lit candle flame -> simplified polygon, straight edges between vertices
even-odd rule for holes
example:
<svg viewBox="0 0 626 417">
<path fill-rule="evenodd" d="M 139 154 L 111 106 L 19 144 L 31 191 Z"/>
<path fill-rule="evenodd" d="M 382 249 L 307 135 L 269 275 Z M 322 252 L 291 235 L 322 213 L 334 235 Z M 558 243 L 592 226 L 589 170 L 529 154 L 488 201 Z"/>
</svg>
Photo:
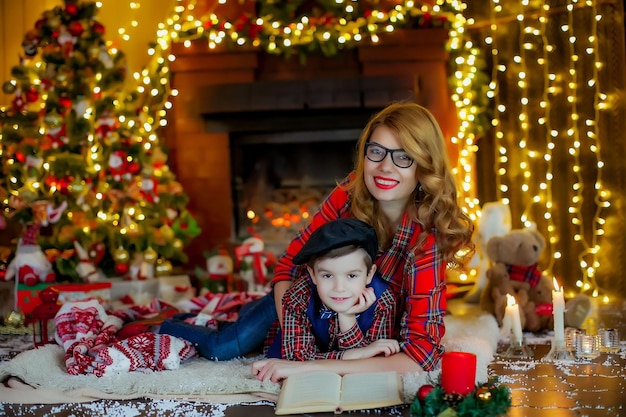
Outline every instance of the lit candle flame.
<svg viewBox="0 0 626 417">
<path fill-rule="evenodd" d="M 555 291 L 562 291 L 562 287 L 559 286 L 557 281 L 555 277 L 553 277 L 553 284 Z"/>
<path fill-rule="evenodd" d="M 515 297 L 507 293 L 506 295 L 507 297 L 507 306 L 510 307 L 515 305 L 516 303 Z"/>
</svg>

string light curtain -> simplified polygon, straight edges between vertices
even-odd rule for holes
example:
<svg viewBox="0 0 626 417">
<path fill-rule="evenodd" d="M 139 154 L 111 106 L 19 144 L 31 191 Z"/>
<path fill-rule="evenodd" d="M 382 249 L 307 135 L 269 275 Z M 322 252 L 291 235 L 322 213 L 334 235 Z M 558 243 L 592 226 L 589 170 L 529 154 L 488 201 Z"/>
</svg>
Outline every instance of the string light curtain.
<svg viewBox="0 0 626 417">
<path fill-rule="evenodd" d="M 515 227 L 537 227 L 547 238 L 548 245 L 543 263 L 546 273 L 567 284 L 571 293 L 583 292 L 596 296 L 624 292 L 624 227 L 623 223 L 624 175 L 624 112 L 623 94 L 624 74 L 624 56 L 623 7 L 621 2 L 587 0 L 520 1 L 492 0 L 488 2 L 470 2 L 468 13 L 475 15 L 474 25 L 467 29 L 491 52 L 494 99 L 493 129 L 490 147 L 496 175 L 495 199 L 510 203 Z"/>
</svg>

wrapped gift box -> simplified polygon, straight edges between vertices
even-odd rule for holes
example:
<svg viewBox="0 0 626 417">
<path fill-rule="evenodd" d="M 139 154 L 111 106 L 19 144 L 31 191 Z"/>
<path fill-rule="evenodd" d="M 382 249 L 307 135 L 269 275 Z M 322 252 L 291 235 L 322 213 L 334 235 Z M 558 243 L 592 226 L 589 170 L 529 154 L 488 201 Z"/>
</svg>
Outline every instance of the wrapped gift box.
<svg viewBox="0 0 626 417">
<path fill-rule="evenodd" d="M 73 301 L 81 301 L 89 299 L 98 299 L 102 304 L 107 305 L 111 299 L 111 282 L 97 282 L 95 283 L 40 283 L 33 286 L 28 286 L 24 284 L 18 284 L 17 293 L 17 306 L 24 314 L 28 318 L 33 309 L 41 303 L 39 296 L 40 291 L 48 287 L 52 287 L 59 291 L 59 302 L 63 303 Z"/>
<path fill-rule="evenodd" d="M 148 305 L 154 298 L 158 298 L 174 306 L 180 303 L 188 300 L 195 296 L 195 290 L 188 275 L 176 275 L 174 276 L 163 276 L 152 279 L 142 280 L 127 280 L 120 278 L 109 278 L 104 281 L 112 284 L 111 291 L 111 300 L 113 308 L 122 308 L 130 303 L 140 305 Z"/>
<path fill-rule="evenodd" d="M 114 308 L 120 308 L 125 305 L 122 301 L 127 295 L 136 304 L 142 305 L 149 304 L 152 299 L 158 296 L 158 280 L 154 279 L 144 280 L 125 280 L 121 278 L 109 278 L 105 280 L 111 284 L 111 298 Z"/>
</svg>

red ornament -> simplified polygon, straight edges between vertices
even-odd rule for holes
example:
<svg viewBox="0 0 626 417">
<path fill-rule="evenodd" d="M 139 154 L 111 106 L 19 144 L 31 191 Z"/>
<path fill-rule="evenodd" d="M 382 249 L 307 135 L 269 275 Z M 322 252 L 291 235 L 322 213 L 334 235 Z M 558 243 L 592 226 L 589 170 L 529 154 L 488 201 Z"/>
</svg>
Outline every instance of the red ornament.
<svg viewBox="0 0 626 417">
<path fill-rule="evenodd" d="M 44 183 L 50 188 L 57 185 L 58 180 L 57 179 L 54 175 L 50 175 L 45 178 Z"/>
<path fill-rule="evenodd" d="M 78 6 L 74 3 L 70 3 L 66 5 L 65 10 L 69 15 L 74 16 L 78 13 Z"/>
<path fill-rule="evenodd" d="M 425 401 L 426 396 L 434 389 L 434 386 L 427 384 L 426 385 L 422 385 L 418 390 L 416 394 L 417 398 L 421 401 Z"/>
<path fill-rule="evenodd" d="M 23 163 L 26 161 L 26 157 L 24 153 L 20 151 L 18 151 L 15 153 L 16 159 L 19 161 L 17 162 Z"/>
<path fill-rule="evenodd" d="M 76 36 L 80 36 L 83 32 L 84 30 L 82 24 L 78 21 L 74 21 L 69 24 L 69 25 L 68 29 L 71 35 Z"/>
<path fill-rule="evenodd" d="M 102 260 L 105 254 L 105 247 L 104 243 L 100 242 L 94 242 L 96 243 L 92 244 L 89 250 L 88 254 L 91 261 L 96 265 L 98 265 Z"/>
<path fill-rule="evenodd" d="M 26 100 L 31 103 L 37 101 L 39 98 L 39 93 L 36 89 L 32 88 L 26 92 Z"/>
<path fill-rule="evenodd" d="M 61 96 L 63 97 L 59 97 L 59 104 L 66 110 L 72 107 L 72 99 L 66 96 Z"/>
<path fill-rule="evenodd" d="M 128 172 L 134 175 L 139 173 L 141 171 L 141 167 L 139 163 L 133 160 L 129 163 L 128 164 Z"/>
<path fill-rule="evenodd" d="M 92 30 L 96 33 L 103 35 L 105 32 L 105 28 L 102 24 L 98 22 L 94 22 L 92 26 Z"/>
<path fill-rule="evenodd" d="M 129 269 L 129 265 L 127 264 L 119 263 L 121 264 L 116 264 L 114 269 L 117 276 L 124 276 L 128 273 Z"/>
<path fill-rule="evenodd" d="M 62 194 L 67 195 L 69 195 L 69 187 L 70 183 L 74 180 L 73 176 L 67 176 L 58 180 L 57 186 L 57 190 Z"/>
</svg>

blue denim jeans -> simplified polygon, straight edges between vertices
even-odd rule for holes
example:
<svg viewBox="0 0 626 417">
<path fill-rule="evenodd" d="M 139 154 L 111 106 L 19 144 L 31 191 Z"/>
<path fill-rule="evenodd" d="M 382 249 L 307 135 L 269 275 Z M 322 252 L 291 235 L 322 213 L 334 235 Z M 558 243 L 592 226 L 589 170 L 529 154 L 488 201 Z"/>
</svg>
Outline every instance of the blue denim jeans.
<svg viewBox="0 0 626 417">
<path fill-rule="evenodd" d="M 273 290 L 266 295 L 243 306 L 240 311 L 236 322 L 222 322 L 216 331 L 203 326 L 199 326 L 184 322 L 186 318 L 192 317 L 196 314 L 180 314 L 164 321 L 160 326 L 159 333 L 170 335 L 184 339 L 195 345 L 200 356 L 213 360 L 227 360 L 243 356 L 253 352 L 261 352 L 265 340 L 272 325 L 278 318 L 274 300 L 274 294 Z"/>
</svg>

